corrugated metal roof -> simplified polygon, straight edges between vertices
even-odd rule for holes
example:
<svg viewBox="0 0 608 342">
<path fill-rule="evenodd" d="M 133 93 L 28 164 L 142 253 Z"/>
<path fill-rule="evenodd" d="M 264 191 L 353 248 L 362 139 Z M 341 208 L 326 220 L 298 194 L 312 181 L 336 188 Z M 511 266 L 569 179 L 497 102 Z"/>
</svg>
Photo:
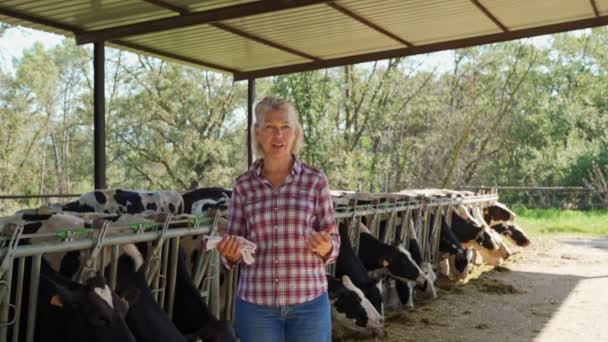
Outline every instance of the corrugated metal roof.
<svg viewBox="0 0 608 342">
<path fill-rule="evenodd" d="M 557 23 L 561 22 L 587 18 L 594 16 L 593 8 L 588 0 L 555 1 L 537 0 L 482 0 L 482 3 L 487 4 L 488 8 L 502 21 L 508 24 L 509 29 L 513 30 Z"/>
<path fill-rule="evenodd" d="M 347 0 L 331 1 L 309 0 L 127 0 L 9 0 L 0 2 L 0 21 L 77 37 L 78 42 L 106 41 L 109 45 L 235 74 L 236 78 L 258 77 L 416 54 L 501 41 L 608 24 L 608 0 Z"/>
<path fill-rule="evenodd" d="M 608 14 L 608 0 L 595 0 L 596 5 L 600 14 L 604 14 L 602 15 Z"/>
</svg>

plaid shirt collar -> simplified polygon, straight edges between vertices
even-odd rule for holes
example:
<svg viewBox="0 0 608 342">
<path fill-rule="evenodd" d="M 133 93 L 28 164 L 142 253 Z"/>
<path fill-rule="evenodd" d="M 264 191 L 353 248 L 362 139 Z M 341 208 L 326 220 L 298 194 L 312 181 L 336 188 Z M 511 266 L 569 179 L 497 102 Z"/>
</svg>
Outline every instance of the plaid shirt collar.
<svg viewBox="0 0 608 342">
<path fill-rule="evenodd" d="M 262 177 L 261 176 L 264 160 L 263 158 L 259 158 L 261 159 L 257 159 L 250 167 L 249 170 L 256 178 L 261 179 Z M 296 156 L 292 154 L 294 161 L 291 172 L 291 177 L 289 178 L 292 178 L 300 174 L 302 169 L 302 162 Z"/>
</svg>

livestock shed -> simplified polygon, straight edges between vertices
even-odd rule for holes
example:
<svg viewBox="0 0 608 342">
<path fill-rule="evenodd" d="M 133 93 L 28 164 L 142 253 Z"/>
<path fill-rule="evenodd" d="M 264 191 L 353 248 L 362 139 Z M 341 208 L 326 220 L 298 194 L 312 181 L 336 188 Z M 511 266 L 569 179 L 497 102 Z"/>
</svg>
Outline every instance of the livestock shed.
<svg viewBox="0 0 608 342">
<path fill-rule="evenodd" d="M 0 2 L 0 21 L 7 23 L 74 37 L 78 44 L 94 44 L 94 176 L 96 189 L 106 189 L 104 64 L 105 45 L 233 75 L 235 80 L 248 80 L 248 126 L 249 162 L 252 158 L 251 145 L 252 114 L 256 78 L 414 55 L 600 26 L 608 25 L 608 0 L 253 0 L 8 0 Z M 94 272 L 112 259 L 110 283 L 115 284 L 119 249 L 127 243 L 153 242 L 148 272 L 157 275 L 148 280 L 155 284 L 164 282 L 166 291 L 152 294 L 157 301 L 165 303 L 169 312 L 188 301 L 173 302 L 178 278 L 175 265 L 179 264 L 178 246 L 181 238 L 208 234 L 218 228 L 217 216 L 213 222 L 186 218 L 178 230 L 168 230 L 179 220 L 169 215 L 153 221 L 130 222 L 114 227 L 135 233 L 112 236 L 107 220 L 93 238 L 79 239 L 80 234 L 90 234 L 91 230 L 60 231 L 40 239 L 59 238 L 64 242 L 41 246 L 17 247 L 21 235 L 29 235 L 19 227 L 5 240 L 0 273 L 5 281 L 0 289 L 0 296 L 10 296 L 11 279 L 18 291 L 17 300 L 21 300 L 21 291 L 29 289 L 32 296 L 12 306 L 2 306 L 0 314 L 0 341 L 9 340 L 8 327 L 16 317 L 24 316 L 22 340 L 34 341 L 36 293 L 41 269 L 43 253 L 66 253 L 78 250 L 90 250 L 82 272 Z M 365 215 L 371 216 L 367 222 L 374 236 L 379 234 L 381 220 L 385 221 L 391 236 L 407 236 L 405 228 L 398 235 L 396 227 L 425 227 L 415 231 L 421 241 L 434 240 L 434 244 L 421 246 L 425 261 L 434 261 L 437 250 L 441 220 L 431 220 L 429 216 L 450 218 L 464 204 L 470 204 L 464 215 L 483 217 L 482 208 L 495 205 L 497 196 L 470 194 L 452 197 L 445 193 L 402 193 L 391 197 L 392 207 L 373 199 L 374 207 L 356 207 L 360 198 L 349 198 L 351 209 L 346 209 L 337 216 L 347 224 L 357 226 Z M 217 300 L 219 259 L 216 255 L 206 267 L 217 276 L 204 286 L 201 273 L 195 277 L 198 284 L 214 294 L 208 297 Z M 217 317 L 219 303 L 208 303 Z M 51 216 L 47 211 L 22 214 Z M 20 265 L 14 270 L 10 266 L 17 258 Z M 100 265 L 93 263 L 98 256 L 101 260 Z M 26 260 L 31 271 L 26 273 Z M 33 280 L 27 285 L 28 274 Z"/>
<path fill-rule="evenodd" d="M 105 45 L 234 75 L 235 80 L 248 80 L 248 140 L 252 124 L 252 109 L 256 78 L 414 55 L 600 26 L 608 24 L 608 0 L 287 0 L 46 0 L 34 1 L 9 0 L 0 2 L 0 21 L 12 24 L 74 37 L 78 44 L 94 43 L 94 138 L 95 188 L 106 188 L 104 68 L 104 49 Z M 249 162 L 253 158 L 249 147 Z"/>
</svg>

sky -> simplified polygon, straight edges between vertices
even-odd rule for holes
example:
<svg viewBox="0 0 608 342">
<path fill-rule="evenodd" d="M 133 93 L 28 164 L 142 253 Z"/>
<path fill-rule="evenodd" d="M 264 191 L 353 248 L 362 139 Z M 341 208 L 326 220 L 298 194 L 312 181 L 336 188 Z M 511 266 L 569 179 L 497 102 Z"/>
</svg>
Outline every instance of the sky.
<svg viewBox="0 0 608 342">
<path fill-rule="evenodd" d="M 29 48 L 36 42 L 40 42 L 48 49 L 60 43 L 65 37 L 58 35 L 30 29 L 22 28 L 10 28 L 0 39 L 0 64 L 5 72 L 14 72 L 13 61 L 16 58 L 20 58 L 23 54 L 23 50 Z M 421 69 L 432 70 L 437 66 L 437 71 L 446 71 L 451 69 L 453 52 L 451 51 L 442 51 L 429 54 L 408 57 L 421 62 Z M 548 44 L 550 35 L 529 38 L 534 45 L 541 46 Z"/>
</svg>

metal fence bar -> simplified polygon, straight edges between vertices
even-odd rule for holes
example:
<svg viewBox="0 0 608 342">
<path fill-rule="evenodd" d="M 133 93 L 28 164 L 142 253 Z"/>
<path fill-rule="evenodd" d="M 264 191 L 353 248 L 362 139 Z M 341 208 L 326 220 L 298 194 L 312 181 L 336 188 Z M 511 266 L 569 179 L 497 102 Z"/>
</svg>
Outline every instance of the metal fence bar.
<svg viewBox="0 0 608 342">
<path fill-rule="evenodd" d="M 11 264 L 9 269 L 7 270 L 3 281 L 6 281 L 7 290 L 5 294 L 5 298 L 1 298 L 3 306 L 2 304 L 0 315 L 0 341 L 6 341 L 7 337 L 9 321 L 10 297 L 11 293 L 10 288 L 10 284 L 12 283 L 13 269 L 12 264 L 13 264 L 11 259 Z"/>
<path fill-rule="evenodd" d="M 30 282 L 28 310 L 27 324 L 26 341 L 29 342 L 34 342 L 35 327 L 36 321 L 36 310 L 38 293 L 42 254 L 37 254 L 32 257 L 32 265 Z"/>
<path fill-rule="evenodd" d="M 373 215 L 376 211 L 379 213 L 389 213 L 395 211 L 403 211 L 407 209 L 419 209 L 423 207 L 433 207 L 449 205 L 468 204 L 480 202 L 487 202 L 489 205 L 498 200 L 498 195 L 485 195 L 483 196 L 475 196 L 459 199 L 460 198 L 452 199 L 444 199 L 435 201 L 431 201 L 427 203 L 417 202 L 412 202 L 408 204 L 396 206 L 391 208 L 365 209 L 347 212 L 337 212 L 335 215 L 336 218 L 357 217 Z"/>
<path fill-rule="evenodd" d="M 220 306 L 220 300 L 219 296 L 220 290 L 220 267 L 219 252 L 215 249 L 210 251 L 209 257 L 211 257 L 209 267 L 211 276 L 209 290 L 210 294 L 209 299 L 209 308 L 212 313 L 219 318 L 221 309 Z"/>
<path fill-rule="evenodd" d="M 115 289 L 116 288 L 117 276 L 117 265 L 119 257 L 119 247 L 119 245 L 112 246 L 111 258 L 110 271 L 109 284 L 111 289 Z"/>
<path fill-rule="evenodd" d="M 467 190 L 493 190 L 526 191 L 561 191 L 584 192 L 597 192 L 597 190 L 591 188 L 583 187 L 564 187 L 538 186 L 498 186 L 494 187 L 488 186 L 464 186 L 460 189 Z"/>
<path fill-rule="evenodd" d="M 13 328 L 13 337 L 12 342 L 18 342 L 19 336 L 19 332 L 21 321 L 21 308 L 23 291 L 23 287 L 25 268 L 25 258 L 20 258 L 18 266 L 18 273 L 17 277 L 15 301 L 15 318 Z M 10 286 L 9 288 L 9 297 L 10 295 Z"/>
<path fill-rule="evenodd" d="M 79 194 L 47 194 L 43 195 L 0 195 L 0 200 L 11 199 L 32 199 L 51 198 L 69 198 L 78 197 L 81 195 Z"/>
<path fill-rule="evenodd" d="M 97 241 L 96 239 L 86 238 L 85 239 L 66 242 L 46 243 L 43 245 L 26 245 L 18 246 L 15 251 L 15 257 L 30 256 L 44 253 L 67 252 L 88 249 L 94 246 Z M 127 244 L 129 243 L 148 242 L 160 237 L 161 232 L 152 231 L 139 234 L 129 235 L 109 236 L 100 244 L 106 246 Z M 177 228 L 169 230 L 166 234 L 166 238 L 174 238 L 180 236 L 186 236 L 208 234 L 210 227 L 205 225 L 198 228 Z M 24 234 L 23 239 L 29 236 Z"/>
<path fill-rule="evenodd" d="M 170 240 L 170 260 L 171 266 L 168 270 L 169 279 L 168 280 L 169 287 L 168 292 L 168 313 L 170 318 L 173 318 L 174 297 L 175 291 L 177 270 L 179 251 L 179 243 L 180 237 L 175 238 Z"/>
</svg>

